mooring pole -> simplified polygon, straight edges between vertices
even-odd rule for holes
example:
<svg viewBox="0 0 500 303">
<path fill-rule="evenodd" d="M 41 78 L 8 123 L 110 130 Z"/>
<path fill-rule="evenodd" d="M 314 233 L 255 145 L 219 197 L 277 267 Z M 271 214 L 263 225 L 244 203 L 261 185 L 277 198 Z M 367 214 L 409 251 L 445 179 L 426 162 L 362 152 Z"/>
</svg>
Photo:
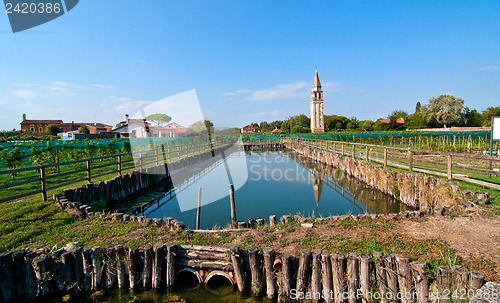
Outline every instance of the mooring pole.
<svg viewBox="0 0 500 303">
<path fill-rule="evenodd" d="M 202 188 L 200 185 L 198 193 L 198 206 L 197 210 L 196 225 L 196 229 L 200 230 L 200 222 L 201 204 L 201 200 Z"/>
<path fill-rule="evenodd" d="M 236 214 L 235 205 L 234 190 L 234 186 L 233 184 L 229 184 L 230 202 L 231 211 L 231 215 L 232 227 L 235 228 L 237 227 Z"/>
</svg>

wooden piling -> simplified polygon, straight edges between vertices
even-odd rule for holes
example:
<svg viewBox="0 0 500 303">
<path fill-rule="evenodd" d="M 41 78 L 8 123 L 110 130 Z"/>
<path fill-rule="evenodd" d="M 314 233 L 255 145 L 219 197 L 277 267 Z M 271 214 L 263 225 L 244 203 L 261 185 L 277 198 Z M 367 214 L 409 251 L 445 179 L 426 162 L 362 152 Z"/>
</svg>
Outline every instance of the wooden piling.
<svg viewBox="0 0 500 303">
<path fill-rule="evenodd" d="M 232 227 L 235 228 L 237 227 L 236 214 L 235 203 L 234 190 L 234 186 L 233 184 L 229 184 L 230 203 L 231 213 L 231 217 Z"/>
<path fill-rule="evenodd" d="M 86 291 L 90 291 L 92 287 L 93 266 L 92 263 L 91 255 L 92 251 L 91 248 L 85 248 L 83 251 L 82 257 L 83 269 L 83 284 L 84 288 Z"/>
<path fill-rule="evenodd" d="M 311 283 L 311 291 L 313 298 L 314 303 L 319 301 L 321 296 L 318 297 L 317 294 L 321 294 L 322 292 L 322 268 L 321 255 L 322 251 L 318 249 L 316 249 L 312 251 L 312 260 Z"/>
<path fill-rule="evenodd" d="M 163 280 L 162 278 L 164 274 L 165 270 L 164 259 L 165 261 L 165 245 L 160 243 L 156 243 L 153 247 L 153 256 L 152 279 L 152 287 L 156 289 L 160 288 Z"/>
<path fill-rule="evenodd" d="M 344 255 L 340 253 L 333 253 L 331 256 L 333 286 L 334 286 L 335 302 L 338 303 L 343 303 L 347 301 L 347 300 L 343 298 L 343 294 L 347 293 L 347 285 L 346 272 L 347 268 L 346 259 Z"/>
<path fill-rule="evenodd" d="M 299 263 L 297 275 L 297 282 L 296 287 L 297 293 L 301 294 L 306 292 L 309 285 L 308 284 L 308 279 L 310 270 L 308 269 L 310 268 L 311 252 L 305 249 L 300 251 L 299 259 Z"/>
<path fill-rule="evenodd" d="M 322 265 L 322 282 L 323 294 L 323 298 L 326 303 L 329 303 L 334 302 L 333 289 L 332 273 L 332 269 L 330 257 L 330 253 L 328 251 L 324 251 L 321 253 Z"/>
<path fill-rule="evenodd" d="M 262 266 L 261 256 L 258 252 L 258 248 L 249 248 L 248 251 L 249 262 L 251 275 L 251 290 L 254 296 L 259 296 L 263 293 L 264 287 L 263 275 L 261 270 Z"/>
<path fill-rule="evenodd" d="M 52 277 L 52 273 L 50 269 L 50 258 L 46 255 L 43 254 L 38 256 L 33 259 L 33 268 L 37 281 L 37 296 L 45 296 L 51 294 L 53 290 L 52 281 L 53 283 Z M 5 292 L 3 290 L 3 297 L 5 302 L 9 302 L 12 290 Z"/>
<path fill-rule="evenodd" d="M 277 221 L 276 216 L 277 215 L 272 215 L 270 216 L 269 217 L 269 223 L 270 227 L 272 227 L 276 226 Z"/>
<path fill-rule="evenodd" d="M 128 288 L 129 286 L 129 281 L 127 273 L 127 254 L 125 248 L 121 245 L 116 245 L 115 248 L 116 255 L 117 283 L 119 288 Z"/>
<path fill-rule="evenodd" d="M 386 296 L 387 288 L 388 290 L 387 283 L 387 279 L 385 269 L 385 265 L 384 258 L 380 252 L 375 252 L 374 251 L 373 256 L 375 260 L 375 275 L 381 299 L 380 300 L 381 303 L 387 303 L 388 301 Z"/>
<path fill-rule="evenodd" d="M 396 258 L 398 277 L 398 281 L 400 294 L 402 303 L 411 303 L 415 302 L 413 299 L 414 294 L 412 280 L 411 281 L 410 259 L 408 256 L 402 255 L 397 255 Z"/>
<path fill-rule="evenodd" d="M 360 301 L 357 298 L 357 294 L 359 287 L 359 265 L 358 260 L 356 254 L 350 253 L 347 257 L 347 267 L 348 289 L 348 303 L 356 303 Z"/>
<path fill-rule="evenodd" d="M 414 282 L 415 293 L 417 294 L 416 299 L 417 303 L 429 303 L 429 281 L 425 271 L 426 267 L 426 261 L 417 261 L 410 264 L 410 265 Z"/>
<path fill-rule="evenodd" d="M 281 255 L 282 265 L 282 270 L 280 276 L 279 283 L 278 298 L 278 302 L 287 302 L 290 296 L 290 292 L 292 288 L 292 270 L 293 272 L 292 263 L 292 256 L 286 252 Z"/>
<path fill-rule="evenodd" d="M 73 256 L 70 252 L 66 251 L 61 254 L 61 258 L 60 258 L 64 276 L 64 285 L 65 290 L 69 290 L 75 287 L 75 278 L 73 269 L 74 267 L 74 261 Z"/>
<path fill-rule="evenodd" d="M 201 206 L 201 202 L 202 188 L 200 185 L 198 192 L 198 205 L 197 210 L 196 225 L 196 229 L 200 229 L 200 224 Z"/>
<path fill-rule="evenodd" d="M 92 283 L 92 290 L 97 290 L 101 289 L 102 285 L 103 271 L 103 262 L 102 258 L 103 258 L 100 247 L 93 247 L 92 250 L 90 257 L 91 257 L 93 270 Z"/>
<path fill-rule="evenodd" d="M 129 247 L 128 254 L 128 258 L 129 282 L 130 288 L 138 288 L 140 285 L 141 279 L 141 275 L 143 267 L 141 263 L 140 256 L 139 247 L 134 245 L 134 246 Z"/>
<path fill-rule="evenodd" d="M 15 293 L 15 288 L 16 286 L 14 282 L 13 275 L 12 252 L 4 252 L 0 254 L 0 291 L 4 302 L 8 302 L 13 300 Z"/>
<path fill-rule="evenodd" d="M 469 280 L 469 289 L 475 291 L 481 288 L 483 285 L 485 281 L 485 277 L 484 275 L 480 273 L 475 271 L 471 271 L 470 273 Z"/>
<path fill-rule="evenodd" d="M 233 267 L 235 277 L 238 289 L 240 292 L 244 292 L 246 288 L 246 282 L 244 269 L 243 265 L 243 261 L 241 256 L 239 247 L 238 246 L 234 246 L 230 248 L 231 254 L 231 259 Z"/>
<path fill-rule="evenodd" d="M 392 302 L 397 302 L 396 298 L 398 293 L 398 279 L 396 274 L 397 272 L 397 267 L 395 257 L 394 255 L 390 254 L 385 257 L 385 261 L 386 275 L 388 290 L 387 294 L 387 298 Z"/>
<path fill-rule="evenodd" d="M 444 296 L 448 296 L 451 292 L 452 275 L 451 271 L 448 267 L 444 266 L 439 266 L 437 270 L 436 287 L 437 287 L 438 295 L 438 302 L 446 302 L 447 300 L 448 299 Z"/>
<path fill-rule="evenodd" d="M 166 260 L 165 277 L 166 275 L 165 282 L 166 286 L 169 287 L 173 286 L 175 282 L 175 245 L 170 243 L 166 245 Z"/>
<path fill-rule="evenodd" d="M 146 244 L 143 249 L 143 255 L 144 265 L 142 275 L 143 287 L 146 288 L 151 288 L 152 277 L 153 255 L 153 249 L 152 245 L 148 244 Z"/>
<path fill-rule="evenodd" d="M 118 282 L 117 277 L 117 269 L 116 250 L 114 245 L 109 245 L 106 249 L 106 256 L 107 262 L 105 286 L 107 289 L 116 287 Z"/>
<path fill-rule="evenodd" d="M 37 292 L 37 288 L 36 277 L 35 272 L 33 268 L 33 261 L 37 254 L 31 251 L 27 251 L 24 255 L 23 261 L 25 262 L 22 271 L 23 274 L 25 279 L 24 284 L 23 282 L 24 286 L 25 293 L 28 298 L 33 298 L 36 296 Z"/>
<path fill-rule="evenodd" d="M 453 284 L 458 292 L 460 294 L 465 292 L 466 294 L 469 277 L 469 272 L 465 267 L 457 265 L 456 265 L 452 267 L 453 280 Z"/>
<path fill-rule="evenodd" d="M 272 300 L 276 298 L 276 277 L 274 273 L 273 266 L 275 255 L 274 250 L 270 248 L 264 248 L 263 250 L 264 262 L 264 266 L 266 278 L 266 293 L 268 298 Z"/>
<path fill-rule="evenodd" d="M 369 303 L 370 279 L 371 265 L 369 256 L 365 254 L 360 254 L 359 259 L 360 287 L 362 294 L 362 296 L 361 301 L 364 303 Z"/>
</svg>

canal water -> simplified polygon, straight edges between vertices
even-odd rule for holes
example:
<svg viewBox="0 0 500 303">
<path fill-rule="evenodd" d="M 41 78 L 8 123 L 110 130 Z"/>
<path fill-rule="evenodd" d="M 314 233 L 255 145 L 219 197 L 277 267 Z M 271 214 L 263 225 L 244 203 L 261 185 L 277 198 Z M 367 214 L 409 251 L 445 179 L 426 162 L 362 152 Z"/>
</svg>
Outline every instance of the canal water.
<svg viewBox="0 0 500 303">
<path fill-rule="evenodd" d="M 305 216 L 324 217 L 332 215 L 375 213 L 391 213 L 409 209 L 397 200 L 355 179 L 344 172 L 321 163 L 317 163 L 292 151 L 284 150 L 249 152 L 237 150 L 181 170 L 171 172 L 173 188 L 167 191 L 167 185 L 162 185 L 148 193 L 148 200 L 152 192 L 160 197 L 144 209 L 144 214 L 150 218 L 159 218 L 172 217 L 182 222 L 190 229 L 195 229 L 199 190 L 201 186 L 201 204 L 200 229 L 225 228 L 231 223 L 229 189 L 229 185 L 234 183 L 237 221 L 259 218 L 267 220 L 270 215 L 282 216 L 299 214 Z M 142 198 L 135 196 L 135 200 Z"/>
</svg>

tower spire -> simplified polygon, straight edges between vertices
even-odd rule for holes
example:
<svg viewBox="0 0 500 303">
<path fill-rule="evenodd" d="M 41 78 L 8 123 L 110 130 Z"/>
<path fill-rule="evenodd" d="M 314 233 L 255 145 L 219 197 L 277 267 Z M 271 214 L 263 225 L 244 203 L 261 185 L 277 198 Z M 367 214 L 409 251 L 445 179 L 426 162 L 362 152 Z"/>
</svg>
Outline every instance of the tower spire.
<svg viewBox="0 0 500 303">
<path fill-rule="evenodd" d="M 311 133 L 324 133 L 323 100 L 323 93 L 320 82 L 319 78 L 318 71 L 316 70 L 312 88 L 310 105 L 311 107 Z"/>
</svg>

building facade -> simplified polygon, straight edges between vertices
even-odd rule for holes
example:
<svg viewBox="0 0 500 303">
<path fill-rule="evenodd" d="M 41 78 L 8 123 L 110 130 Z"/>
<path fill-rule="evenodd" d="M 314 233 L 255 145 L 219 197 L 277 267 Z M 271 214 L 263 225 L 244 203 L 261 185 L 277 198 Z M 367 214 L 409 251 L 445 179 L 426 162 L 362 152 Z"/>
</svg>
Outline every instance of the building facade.
<svg viewBox="0 0 500 303">
<path fill-rule="evenodd" d="M 311 112 L 311 133 L 324 133 L 324 125 L 323 102 L 323 93 L 317 70 L 316 71 L 315 76 L 312 88 L 310 104 Z"/>
<path fill-rule="evenodd" d="M 23 121 L 20 123 L 21 127 L 21 132 L 23 133 L 27 133 L 27 132 L 31 133 L 35 135 L 43 135 L 46 131 L 48 129 L 46 129 L 48 125 L 53 124 L 57 125 L 64 122 L 61 120 L 29 120 L 26 118 L 26 114 L 23 114 Z"/>
</svg>

